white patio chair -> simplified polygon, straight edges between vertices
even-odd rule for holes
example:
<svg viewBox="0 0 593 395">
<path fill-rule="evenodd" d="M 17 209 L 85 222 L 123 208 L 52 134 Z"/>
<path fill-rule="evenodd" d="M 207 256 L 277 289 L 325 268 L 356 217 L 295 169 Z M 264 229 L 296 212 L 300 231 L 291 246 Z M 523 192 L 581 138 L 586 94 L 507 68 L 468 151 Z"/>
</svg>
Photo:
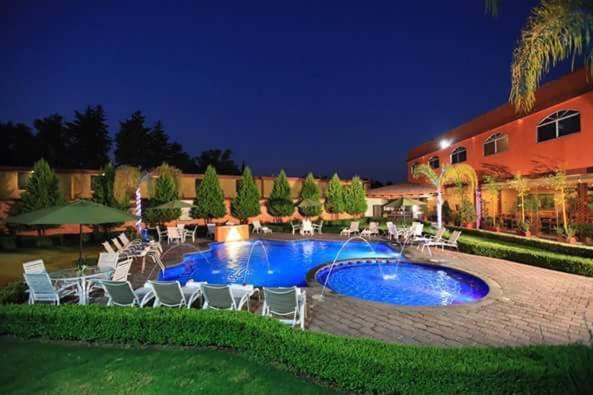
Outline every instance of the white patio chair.
<svg viewBox="0 0 593 395">
<path fill-rule="evenodd" d="M 182 287 L 178 281 L 149 281 L 148 283 L 153 290 L 155 298 L 154 307 L 164 306 L 165 307 L 176 307 L 180 308 L 185 307 L 190 308 L 193 303 L 202 295 L 202 290 L 199 283 L 193 283 L 198 285 L 194 285 Z"/>
<path fill-rule="evenodd" d="M 167 227 L 167 231 L 168 243 L 174 242 L 177 243 L 181 243 L 182 239 L 182 237 L 177 227 Z"/>
<path fill-rule="evenodd" d="M 99 271 L 104 272 L 114 271 L 118 263 L 119 257 L 119 253 L 99 253 L 99 259 L 97 264 Z"/>
<path fill-rule="evenodd" d="M 58 306 L 62 297 L 74 294 L 81 295 L 82 291 L 78 282 L 74 282 L 64 283 L 61 287 L 55 288 L 47 272 L 38 272 L 36 273 L 24 273 L 24 278 L 29 291 L 29 295 L 28 304 L 34 304 L 37 302 L 48 302 L 57 304 Z"/>
<path fill-rule="evenodd" d="M 198 225 L 194 226 L 193 230 L 187 229 L 184 230 L 183 236 L 183 241 L 184 241 L 188 238 L 190 238 L 192 242 L 195 242 L 196 236 L 197 226 Z"/>
<path fill-rule="evenodd" d="M 291 220 L 290 224 L 292 228 L 292 234 L 295 235 L 296 231 L 300 231 L 301 227 L 301 225 L 299 224 L 294 224 Z"/>
<path fill-rule="evenodd" d="M 371 237 L 379 235 L 379 231 L 378 224 L 377 222 L 369 222 L 369 227 L 364 229 L 360 234 L 363 237 Z"/>
<path fill-rule="evenodd" d="M 301 225 L 300 234 L 303 236 L 308 235 L 313 236 L 314 232 L 314 229 L 310 220 L 306 219 L 304 220 L 303 220 Z"/>
<path fill-rule="evenodd" d="M 204 300 L 203 309 L 239 310 L 248 304 L 249 299 L 258 291 L 253 285 L 220 285 L 203 283 L 201 286 L 202 293 Z"/>
<path fill-rule="evenodd" d="M 253 225 L 253 229 L 252 232 L 258 234 L 262 234 L 260 233 L 266 234 L 270 234 L 273 232 L 272 231 L 269 227 L 265 226 L 262 226 L 259 220 L 254 220 L 252 224 Z"/>
<path fill-rule="evenodd" d="M 135 290 L 134 291 L 129 281 L 117 281 L 105 280 L 101 283 L 107 297 L 108 297 L 107 306 L 136 306 L 143 307 L 154 298 L 154 295 L 151 287 L 145 286 Z"/>
<path fill-rule="evenodd" d="M 293 327 L 299 325 L 302 330 L 304 330 L 306 305 L 306 295 L 305 291 L 297 287 L 281 288 L 271 288 L 263 287 L 264 299 L 264 303 L 262 309 L 262 315 L 271 317 L 278 316 L 283 318 L 280 321 Z"/>
<path fill-rule="evenodd" d="M 159 226 L 156 226 L 156 229 L 159 243 L 165 243 L 163 242 L 167 239 L 168 242 L 168 235 L 166 230 L 161 230 Z"/>
<path fill-rule="evenodd" d="M 350 236 L 354 234 L 358 235 L 359 233 L 360 235 L 359 225 L 359 221 L 352 221 L 349 228 L 344 228 L 340 233 L 340 235 L 345 236 Z"/>
<path fill-rule="evenodd" d="M 207 225 L 207 237 L 209 237 L 214 238 L 215 234 L 215 232 L 216 224 L 210 223 L 208 224 Z M 194 235 L 195 233 L 195 228 L 194 230 Z"/>
<path fill-rule="evenodd" d="M 437 230 L 434 235 L 428 236 L 424 236 L 416 237 L 415 241 L 418 245 L 417 244 L 417 249 L 422 249 L 423 251 L 427 243 L 432 242 L 437 242 L 441 241 L 446 230 L 445 228 L 440 228 L 442 229 L 437 229 Z M 429 250 L 430 252 L 430 247 Z"/>
<path fill-rule="evenodd" d="M 440 247 L 444 250 L 445 247 L 457 249 L 458 250 L 459 249 L 458 245 L 458 241 L 461 235 L 461 231 L 453 231 L 448 239 L 441 238 L 439 241 L 435 241 L 427 242 L 426 245 L 430 252 L 430 247 Z"/>
<path fill-rule="evenodd" d="M 324 221 L 322 220 L 321 219 L 319 224 L 312 224 L 313 230 L 318 232 L 318 234 L 322 234 L 322 230 Z"/>
</svg>

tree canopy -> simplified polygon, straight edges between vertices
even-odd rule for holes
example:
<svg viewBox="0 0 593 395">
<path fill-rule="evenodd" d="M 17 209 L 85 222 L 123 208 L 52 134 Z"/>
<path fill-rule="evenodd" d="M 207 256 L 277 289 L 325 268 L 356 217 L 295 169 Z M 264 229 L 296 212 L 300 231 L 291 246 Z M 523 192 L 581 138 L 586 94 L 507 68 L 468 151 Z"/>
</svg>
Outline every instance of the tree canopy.
<svg viewBox="0 0 593 395">
<path fill-rule="evenodd" d="M 328 184 L 328 187 L 326 193 L 325 210 L 330 213 L 337 214 L 344 212 L 345 208 L 344 199 L 344 193 L 342 183 L 337 173 L 334 173 Z"/>
<path fill-rule="evenodd" d="M 593 3 L 589 0 L 540 0 L 538 4 L 534 7 L 521 33 L 521 37 L 513 53 L 513 58 L 511 68 L 511 85 L 510 100 L 518 111 L 526 112 L 532 109 L 535 103 L 535 93 L 541 82 L 544 75 L 560 62 L 570 59 L 574 65 L 576 58 L 583 56 L 583 63 L 589 68 L 589 73 L 593 72 Z M 485 0 L 486 9 L 494 15 L 498 14 L 498 0 Z"/>
<path fill-rule="evenodd" d="M 181 209 L 152 209 L 150 208 L 178 199 L 179 195 L 178 190 L 178 182 L 177 178 L 179 170 L 164 163 L 155 171 L 159 174 L 154 184 L 154 191 L 149 203 L 149 207 L 143 211 L 143 216 L 147 222 L 153 224 L 166 222 L 177 219 L 181 214 Z"/>
<path fill-rule="evenodd" d="M 205 172 L 208 167 L 211 166 L 215 169 L 217 173 L 227 175 L 237 175 L 241 174 L 241 171 L 232 157 L 232 151 L 228 149 L 224 150 L 216 149 L 211 149 L 202 152 L 194 158 L 195 167 L 197 172 L 201 173 Z"/>
<path fill-rule="evenodd" d="M 314 177 L 312 173 L 309 173 L 304 180 L 300 194 L 299 212 L 306 217 L 317 216 L 321 214 L 322 209 L 320 200 L 321 196 L 320 190 Z M 302 203 L 306 202 L 306 204 Z"/>
<path fill-rule="evenodd" d="M 292 197 L 291 188 L 284 170 L 281 170 L 277 177 L 275 178 L 267 206 L 269 214 L 276 217 L 291 216 L 294 212 L 294 205 Z"/>
<path fill-rule="evenodd" d="M 249 167 L 245 167 L 241 178 L 239 181 L 239 187 L 237 195 L 232 203 L 232 214 L 244 223 L 249 219 L 247 218 L 258 216 L 261 211 L 259 200 L 260 200 L 260 194 Z"/>
<path fill-rule="evenodd" d="M 96 107 L 88 106 L 83 112 L 75 111 L 74 120 L 66 124 L 68 140 L 70 146 L 68 154 L 73 160 L 74 166 L 86 169 L 98 169 L 109 162 L 108 154 L 112 145 L 112 141 L 108 131 L 108 127 L 106 121 L 105 113 L 101 105 L 94 106 Z"/>
<path fill-rule="evenodd" d="M 220 185 L 216 171 L 214 167 L 208 165 L 203 180 L 197 185 L 196 192 L 196 197 L 194 201 L 194 206 L 191 210 L 191 214 L 192 218 L 203 218 L 209 220 L 216 218 L 220 218 L 226 216 L 226 210 L 223 191 Z"/>
<path fill-rule="evenodd" d="M 41 159 L 35 163 L 32 173 L 28 180 L 24 191 L 21 195 L 20 207 L 18 213 L 24 213 L 54 206 L 61 204 L 64 200 L 64 195 L 59 189 L 59 181 L 56 175 L 45 160 Z"/>
<path fill-rule="evenodd" d="M 361 180 L 358 176 L 352 177 L 351 185 L 346 188 L 344 192 L 344 200 L 345 210 L 348 214 L 356 216 L 362 215 L 366 212 L 367 208 L 366 195 L 363 184 Z"/>
</svg>

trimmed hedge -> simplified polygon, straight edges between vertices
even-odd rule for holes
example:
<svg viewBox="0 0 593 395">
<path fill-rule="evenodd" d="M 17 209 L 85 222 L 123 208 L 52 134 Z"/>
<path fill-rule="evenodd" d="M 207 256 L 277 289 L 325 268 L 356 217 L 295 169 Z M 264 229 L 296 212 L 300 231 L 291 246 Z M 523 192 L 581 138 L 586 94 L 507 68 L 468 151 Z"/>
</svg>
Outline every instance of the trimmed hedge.
<svg viewBox="0 0 593 395">
<path fill-rule="evenodd" d="M 463 234 L 476 236 L 487 239 L 497 241 L 534 248 L 543 249 L 547 251 L 561 254 L 584 257 L 593 258 L 593 248 L 591 247 L 575 245 L 536 238 L 531 238 L 503 233 L 457 227 L 446 227 L 449 229 L 460 230 Z"/>
<path fill-rule="evenodd" d="M 346 390 L 370 393 L 562 393 L 568 392 L 583 393 L 593 391 L 593 348 L 581 345 L 561 346 L 536 346 L 513 348 L 443 348 L 389 344 L 376 341 L 335 336 L 291 329 L 275 321 L 244 312 L 211 311 L 179 309 L 163 309 L 113 308 L 101 306 L 90 306 L 0 305 L 0 334 L 24 337 L 90 342 L 213 347 L 241 351 L 247 358 L 260 362 L 274 364 L 293 373 L 306 375 Z"/>
<path fill-rule="evenodd" d="M 593 277 L 593 259 L 574 255 L 568 255 L 533 247 L 487 239 L 475 236 L 462 235 L 458 241 L 459 249 L 461 252 L 490 257 L 503 259 L 545 268 L 576 274 Z"/>
</svg>

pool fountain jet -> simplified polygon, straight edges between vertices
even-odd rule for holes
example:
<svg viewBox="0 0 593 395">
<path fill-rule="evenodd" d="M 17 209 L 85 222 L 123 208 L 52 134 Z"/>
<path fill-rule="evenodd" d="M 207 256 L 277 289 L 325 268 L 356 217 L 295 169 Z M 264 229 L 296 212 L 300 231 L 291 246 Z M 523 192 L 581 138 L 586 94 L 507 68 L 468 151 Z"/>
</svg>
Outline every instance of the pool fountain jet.
<svg viewBox="0 0 593 395">
<path fill-rule="evenodd" d="M 369 247 L 373 253 L 373 255 L 377 255 L 375 250 L 369 241 L 360 236 L 353 236 L 344 242 L 338 251 L 331 265 L 323 286 L 322 291 L 319 295 L 314 295 L 313 299 L 320 301 L 324 301 L 324 294 L 327 284 L 332 273 L 334 267 L 342 251 L 351 241 L 355 240 L 359 240 L 365 242 Z M 385 278 L 388 277 L 392 277 L 393 275 L 386 276 L 383 271 L 381 261 L 377 260 L 381 274 L 381 275 L 384 280 L 393 279 L 391 278 Z"/>
<path fill-rule="evenodd" d="M 246 284 L 247 276 L 249 272 L 249 266 L 252 254 L 254 249 L 256 245 L 260 245 L 264 252 L 265 258 L 267 265 L 267 274 L 274 274 L 273 270 L 271 270 L 271 267 L 269 258 L 267 250 L 264 244 L 261 240 L 260 241 L 259 239 L 252 243 L 249 253 L 245 270 L 245 276 L 243 282 L 245 284 Z"/>
</svg>

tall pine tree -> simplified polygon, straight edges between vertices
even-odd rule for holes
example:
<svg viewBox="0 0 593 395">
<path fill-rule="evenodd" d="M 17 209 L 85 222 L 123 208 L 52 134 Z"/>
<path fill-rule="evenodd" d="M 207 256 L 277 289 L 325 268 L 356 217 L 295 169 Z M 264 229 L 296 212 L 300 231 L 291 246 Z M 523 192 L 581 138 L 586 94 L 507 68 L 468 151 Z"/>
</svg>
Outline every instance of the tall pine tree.
<svg viewBox="0 0 593 395">
<path fill-rule="evenodd" d="M 326 192 L 325 209 L 328 212 L 334 214 L 339 214 L 344 212 L 344 196 L 342 183 L 336 172 L 334 174 L 328 183 L 328 187 Z"/>
<path fill-rule="evenodd" d="M 72 162 L 70 153 L 71 145 L 67 135 L 63 117 L 57 113 L 34 121 L 34 126 L 37 131 L 36 140 L 40 151 L 38 156 L 43 158 L 52 166 L 60 168 L 67 168 L 72 167 Z"/>
<path fill-rule="evenodd" d="M 239 182 L 239 189 L 236 197 L 232 203 L 232 215 L 240 219 L 241 223 L 246 223 L 249 217 L 254 217 L 259 215 L 261 211 L 259 202 L 260 198 L 260 194 L 249 167 L 245 167 L 241 178 Z"/>
<path fill-rule="evenodd" d="M 203 179 L 196 189 L 196 197 L 194 201 L 194 206 L 191 210 L 191 214 L 192 218 L 200 218 L 207 219 L 208 222 L 215 218 L 220 218 L 226 216 L 226 210 L 223 191 L 220 185 L 216 171 L 213 166 L 208 166 Z"/>
<path fill-rule="evenodd" d="M 345 210 L 348 214 L 355 216 L 359 216 L 364 214 L 367 209 L 366 195 L 363 184 L 359 177 L 355 176 L 352 180 L 351 185 L 347 187 L 344 194 Z"/>
<path fill-rule="evenodd" d="M 24 124 L 20 123 L 15 124 L 11 122 L 5 123 L 0 122 L 0 135 L 2 138 L 2 144 L 0 144 L 0 164 L 8 166 L 31 166 L 39 157 L 35 137 L 30 127 Z"/>
<path fill-rule="evenodd" d="M 294 212 L 294 205 L 292 197 L 291 190 L 285 171 L 281 170 L 279 174 L 274 181 L 273 187 L 269 197 L 267 206 L 269 215 L 277 217 L 291 216 Z"/>
<path fill-rule="evenodd" d="M 69 154 L 73 162 L 73 166 L 88 169 L 98 169 L 108 163 L 108 154 L 111 148 L 112 142 L 109 134 L 104 111 L 101 105 L 94 107 L 88 106 L 84 112 L 75 111 L 75 116 L 72 122 L 67 123 L 66 132 L 71 145 Z"/>
<path fill-rule="evenodd" d="M 155 182 L 154 191 L 152 198 L 149 204 L 153 207 L 178 199 L 178 178 L 179 170 L 164 163 L 156 170 L 159 174 Z M 156 224 L 178 219 L 181 214 L 181 209 L 151 209 L 149 208 L 144 211 L 144 217 L 147 222 L 151 224 Z"/>
<path fill-rule="evenodd" d="M 320 201 L 321 195 L 319 188 L 315 179 L 312 173 L 309 173 L 304 180 L 300 195 L 299 211 L 303 216 L 308 217 L 316 216 L 320 215 L 322 210 Z"/>
<path fill-rule="evenodd" d="M 153 160 L 158 160 L 151 150 L 150 133 L 151 129 L 144 126 L 145 118 L 141 111 L 136 111 L 127 119 L 120 123 L 120 128 L 115 137 L 116 148 L 115 149 L 115 159 L 118 164 L 124 164 L 132 166 L 138 166 L 142 168 L 152 167 L 161 162 L 154 163 Z"/>
<path fill-rule="evenodd" d="M 115 170 L 110 161 L 103 169 L 101 174 L 92 179 L 92 184 L 93 196 L 92 200 L 100 204 L 110 207 L 121 208 L 121 206 L 115 198 L 114 193 Z"/>
</svg>

